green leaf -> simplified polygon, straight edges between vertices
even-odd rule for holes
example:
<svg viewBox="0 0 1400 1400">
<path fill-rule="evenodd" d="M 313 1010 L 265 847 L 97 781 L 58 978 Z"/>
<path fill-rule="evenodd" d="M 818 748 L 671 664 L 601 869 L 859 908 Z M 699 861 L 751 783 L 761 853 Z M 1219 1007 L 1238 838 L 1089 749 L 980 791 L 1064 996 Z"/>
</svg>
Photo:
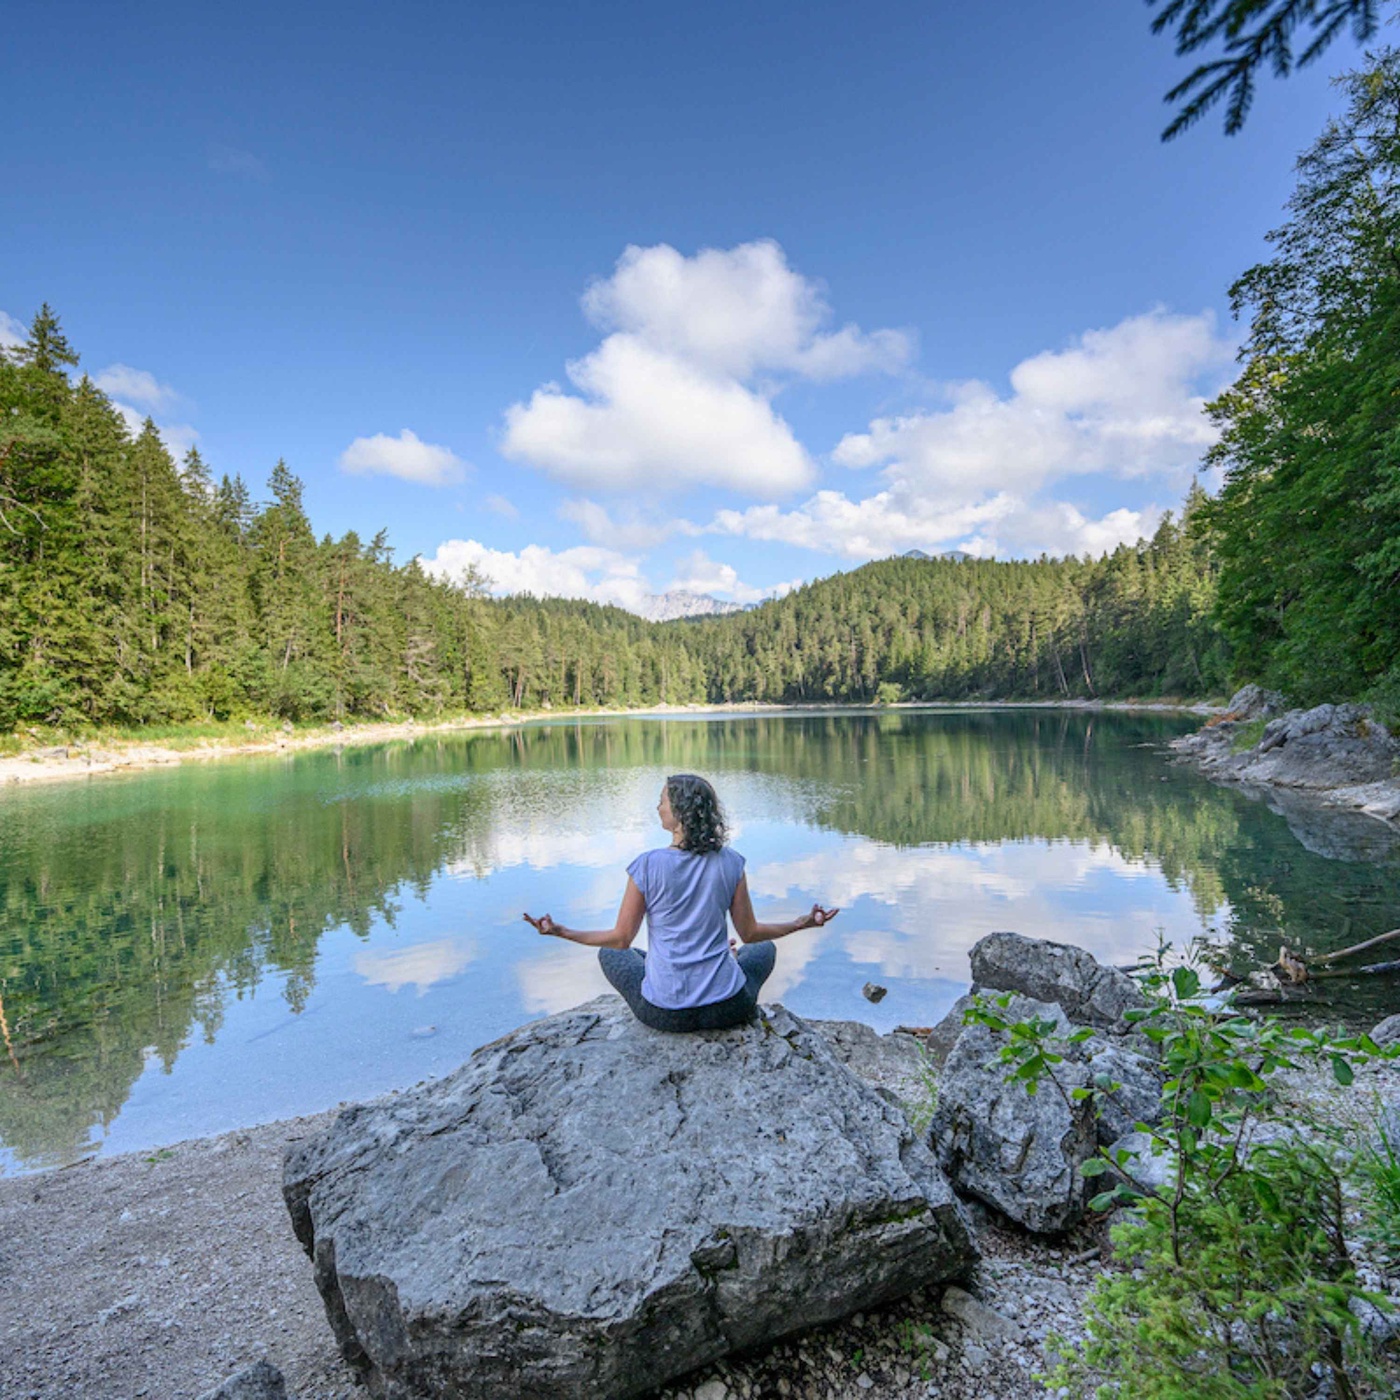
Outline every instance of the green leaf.
<svg viewBox="0 0 1400 1400">
<path fill-rule="evenodd" d="M 1117 1203 L 1117 1190 L 1111 1190 L 1095 1195 L 1088 1203 L 1088 1208 L 1095 1211 L 1102 1212 L 1112 1208 Z"/>
<path fill-rule="evenodd" d="M 1195 997 L 1200 991 L 1200 977 L 1193 969 L 1186 967 L 1178 967 L 1172 970 L 1171 977 L 1173 988 L 1178 999 L 1184 1001 Z"/>
<path fill-rule="evenodd" d="M 1331 1058 L 1333 1073 L 1337 1083 L 1343 1086 L 1349 1086 L 1354 1081 L 1354 1073 L 1351 1066 L 1343 1056 L 1334 1053 Z"/>
<path fill-rule="evenodd" d="M 1095 1157 L 1087 1160 L 1082 1164 L 1080 1170 L 1083 1177 L 1090 1178 L 1100 1176 L 1109 1169 L 1109 1163 L 1102 1158 Z"/>
<path fill-rule="evenodd" d="M 1212 1107 L 1210 1099 L 1204 1091 L 1198 1088 L 1190 1094 L 1187 1106 L 1187 1119 L 1192 1126 L 1198 1129 L 1203 1129 L 1209 1125 L 1212 1115 Z"/>
</svg>

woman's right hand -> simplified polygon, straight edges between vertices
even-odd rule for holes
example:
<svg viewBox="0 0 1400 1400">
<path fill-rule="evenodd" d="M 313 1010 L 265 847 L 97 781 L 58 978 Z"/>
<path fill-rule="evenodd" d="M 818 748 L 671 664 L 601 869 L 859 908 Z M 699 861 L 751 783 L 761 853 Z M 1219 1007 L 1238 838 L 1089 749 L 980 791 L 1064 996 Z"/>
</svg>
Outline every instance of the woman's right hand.
<svg viewBox="0 0 1400 1400">
<path fill-rule="evenodd" d="M 814 904 L 811 911 L 798 923 L 798 929 L 815 928 L 822 928 L 841 911 L 835 907 L 828 909 L 824 908 L 818 904 Z"/>
</svg>

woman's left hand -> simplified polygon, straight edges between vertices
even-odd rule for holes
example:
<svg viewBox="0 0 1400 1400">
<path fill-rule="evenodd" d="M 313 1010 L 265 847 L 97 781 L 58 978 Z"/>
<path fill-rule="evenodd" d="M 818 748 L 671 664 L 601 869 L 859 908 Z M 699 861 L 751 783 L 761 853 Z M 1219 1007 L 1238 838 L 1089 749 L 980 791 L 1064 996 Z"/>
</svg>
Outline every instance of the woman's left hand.
<svg viewBox="0 0 1400 1400">
<path fill-rule="evenodd" d="M 561 936 L 562 932 L 561 926 L 557 925 L 550 915 L 546 914 L 537 919 L 526 913 L 522 915 L 524 920 L 532 925 L 540 935 L 551 936 Z"/>
</svg>

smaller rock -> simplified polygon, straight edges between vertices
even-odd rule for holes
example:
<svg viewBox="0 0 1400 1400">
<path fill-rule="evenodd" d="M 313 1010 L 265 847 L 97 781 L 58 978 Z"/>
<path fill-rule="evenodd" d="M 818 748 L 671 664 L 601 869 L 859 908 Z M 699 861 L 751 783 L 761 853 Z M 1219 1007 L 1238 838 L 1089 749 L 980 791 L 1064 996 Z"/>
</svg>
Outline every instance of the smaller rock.
<svg viewBox="0 0 1400 1400">
<path fill-rule="evenodd" d="M 285 734 L 292 734 L 294 731 L 294 726 L 290 720 L 284 720 L 281 726 L 282 732 Z"/>
<path fill-rule="evenodd" d="M 963 1359 L 966 1369 L 975 1373 L 979 1373 L 985 1369 L 989 1360 L 989 1353 L 985 1348 L 973 1342 L 968 1342 L 963 1349 Z"/>
<path fill-rule="evenodd" d="M 331 723 L 330 728 L 333 732 L 343 732 L 345 728 L 344 724 L 341 721 L 337 720 Z"/>
<path fill-rule="evenodd" d="M 1091 1101 L 1073 1097 L 1073 1090 L 1087 1087 L 1090 1080 L 1087 1064 L 1066 1058 L 1055 1069 L 1061 1088 L 1047 1082 L 1032 1096 L 1022 1082 L 1007 1083 L 1005 1066 L 998 1057 L 1007 1037 L 979 1023 L 965 1027 L 943 1069 L 931 1134 L 941 1164 L 959 1191 L 978 1197 L 1035 1233 L 1054 1234 L 1069 1228 L 1084 1216 L 1088 1187 L 1078 1168 L 1096 1151 L 1096 1128 Z M 1069 1034 L 1070 1026 L 1061 1007 L 1017 997 L 1005 1011 L 1011 1021 L 1042 1019 L 1056 1023 L 1059 1038 Z"/>
<path fill-rule="evenodd" d="M 945 1291 L 942 1301 L 943 1311 L 960 1323 L 970 1338 L 983 1343 L 1022 1343 L 1026 1338 L 1022 1328 L 961 1288 L 952 1286 Z"/>
<path fill-rule="evenodd" d="M 871 982 L 867 982 L 862 989 L 862 995 L 872 1003 L 879 1003 L 887 994 L 887 987 Z"/>
<path fill-rule="evenodd" d="M 1248 684 L 1237 691 L 1228 703 L 1227 712 L 1231 718 L 1248 720 L 1275 715 L 1283 708 L 1284 700 L 1279 692 L 1265 690 L 1257 684 Z"/>
<path fill-rule="evenodd" d="M 974 945 L 970 955 L 973 980 L 976 987 L 1019 993 L 1039 1001 L 1056 1003 L 1073 1022 L 1123 1034 L 1132 1029 L 1124 1019 L 1125 1012 L 1145 1006 L 1146 999 L 1135 981 L 1125 973 L 1099 963 L 1088 951 L 1070 945 L 1032 938 L 1002 930 L 985 936 Z"/>
<path fill-rule="evenodd" d="M 730 1393 L 728 1387 L 721 1380 L 713 1378 L 702 1383 L 694 1392 L 694 1400 L 730 1400 Z"/>
<path fill-rule="evenodd" d="M 244 721 L 243 727 L 247 731 L 254 731 L 257 729 L 257 725 L 253 720 L 249 719 Z"/>
<path fill-rule="evenodd" d="M 220 1385 L 204 1392 L 197 1400 L 287 1400 L 287 1392 L 283 1375 L 276 1367 L 264 1360 L 243 1369 Z"/>
<path fill-rule="evenodd" d="M 1383 1047 L 1400 1040 L 1400 1012 L 1385 1018 L 1374 1027 L 1370 1033 L 1373 1041 L 1378 1045 Z"/>
</svg>

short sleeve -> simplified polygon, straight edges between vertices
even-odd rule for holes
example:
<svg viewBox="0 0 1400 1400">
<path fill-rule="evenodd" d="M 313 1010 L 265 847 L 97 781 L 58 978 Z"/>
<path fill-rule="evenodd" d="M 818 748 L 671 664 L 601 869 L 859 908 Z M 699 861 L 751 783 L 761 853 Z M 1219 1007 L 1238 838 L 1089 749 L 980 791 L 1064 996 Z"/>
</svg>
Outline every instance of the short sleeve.
<svg viewBox="0 0 1400 1400">
<path fill-rule="evenodd" d="M 744 874 L 746 863 L 745 858 L 736 850 L 731 847 L 725 847 L 725 855 L 728 865 L 728 873 L 731 897 Z"/>
<path fill-rule="evenodd" d="M 632 861 L 627 868 L 627 873 L 642 894 L 645 900 L 650 901 L 651 892 L 649 886 L 649 879 L 651 867 L 650 852 L 643 852 Z"/>
</svg>

